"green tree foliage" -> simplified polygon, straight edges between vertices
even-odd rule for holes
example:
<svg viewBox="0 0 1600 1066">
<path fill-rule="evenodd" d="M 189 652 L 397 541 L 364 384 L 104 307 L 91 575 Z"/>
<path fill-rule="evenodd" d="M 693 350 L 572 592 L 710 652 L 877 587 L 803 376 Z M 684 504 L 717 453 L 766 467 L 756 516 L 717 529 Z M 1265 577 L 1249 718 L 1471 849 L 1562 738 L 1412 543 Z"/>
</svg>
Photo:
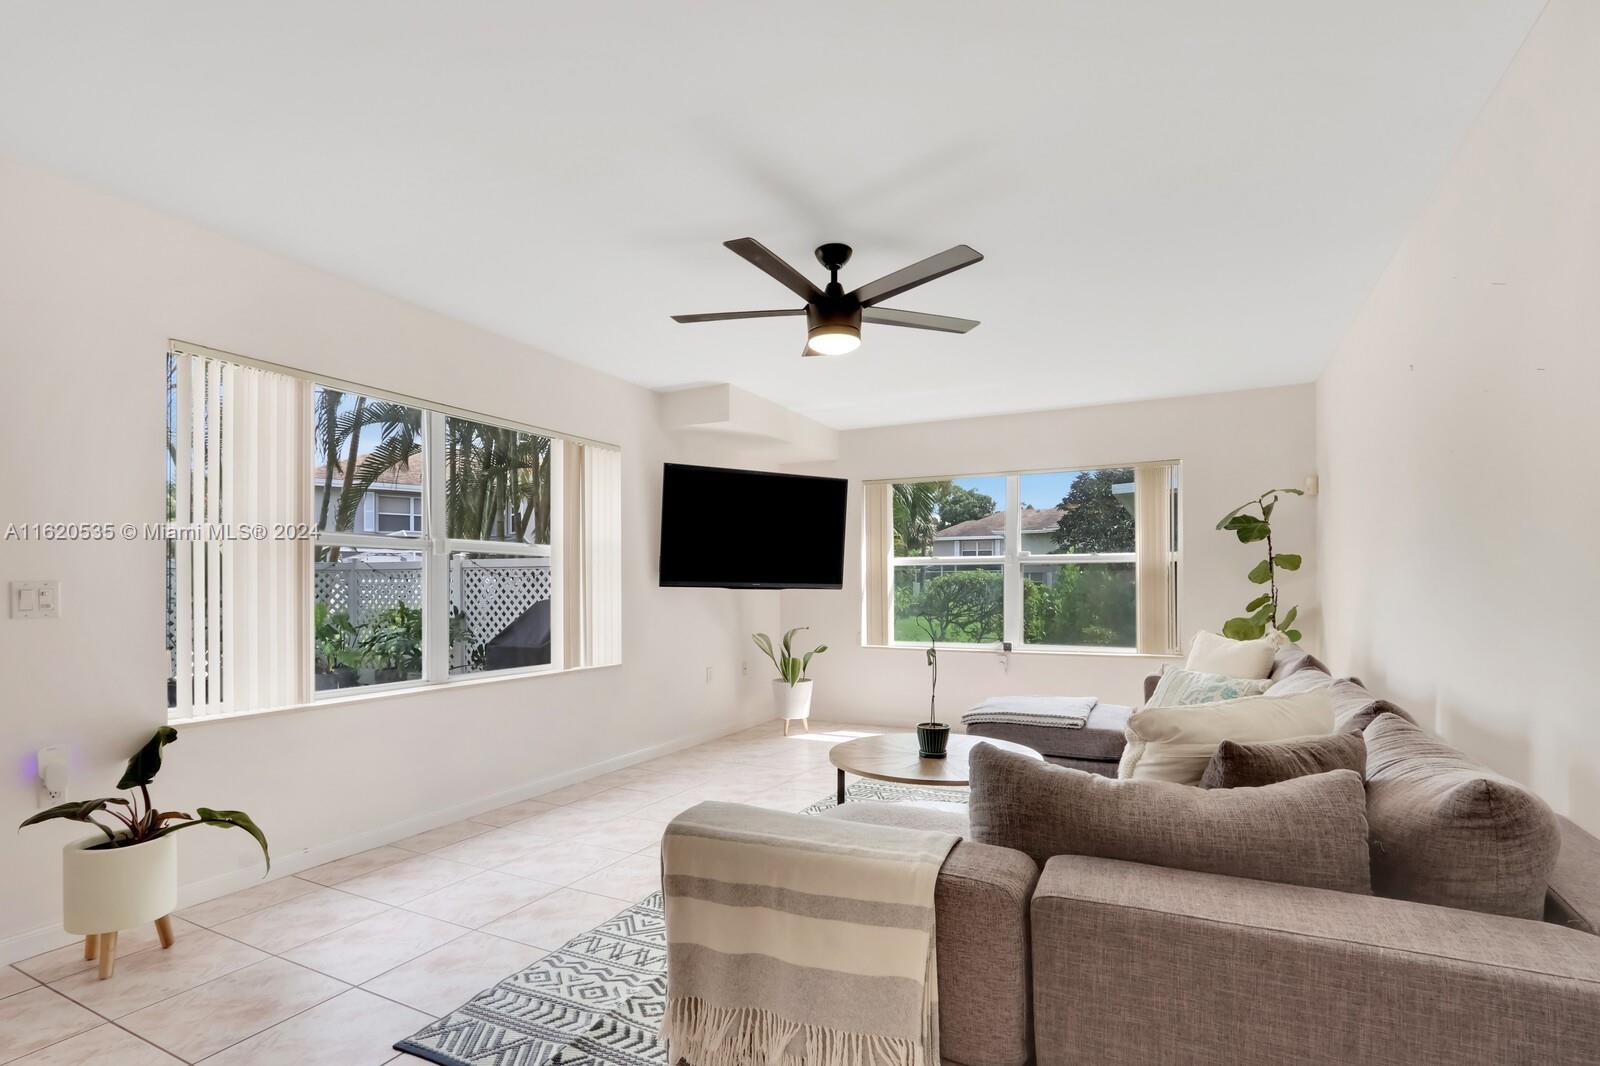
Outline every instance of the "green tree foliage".
<svg viewBox="0 0 1600 1066">
<path fill-rule="evenodd" d="M 937 506 L 937 528 L 942 530 L 967 521 L 983 518 L 995 513 L 998 509 L 995 501 L 990 495 L 949 483 Z"/>
<path fill-rule="evenodd" d="M 935 577 L 925 583 L 920 592 L 913 592 L 904 606 L 904 613 L 917 619 L 929 638 L 937 642 L 977 643 L 1000 641 L 1003 624 L 1003 582 L 1000 573 L 988 570 L 966 569 Z"/>
<path fill-rule="evenodd" d="M 1133 468 L 1107 468 L 1078 473 L 1059 505 L 1063 513 L 1058 523 L 1056 534 L 1056 550 L 1066 553 L 1130 552 L 1134 550 L 1134 518 L 1131 510 L 1115 497 L 1112 486 L 1133 482 Z"/>
</svg>

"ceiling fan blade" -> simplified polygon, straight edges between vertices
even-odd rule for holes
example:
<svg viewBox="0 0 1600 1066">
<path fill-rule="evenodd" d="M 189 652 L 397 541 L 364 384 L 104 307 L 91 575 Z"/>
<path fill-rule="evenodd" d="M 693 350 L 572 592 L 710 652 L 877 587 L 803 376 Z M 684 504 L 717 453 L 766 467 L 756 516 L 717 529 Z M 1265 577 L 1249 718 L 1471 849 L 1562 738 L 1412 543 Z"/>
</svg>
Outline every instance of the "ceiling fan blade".
<svg viewBox="0 0 1600 1066">
<path fill-rule="evenodd" d="M 863 307 L 868 307 L 922 284 L 983 260 L 983 255 L 967 245 L 958 245 L 949 249 L 863 285 L 852 294 Z"/>
<path fill-rule="evenodd" d="M 803 307 L 795 309 L 782 309 L 676 315 L 671 316 L 673 320 L 682 323 L 688 323 L 795 316 L 803 316 L 807 310 Z"/>
<path fill-rule="evenodd" d="M 975 320 L 881 307 L 873 307 L 862 310 L 862 322 L 898 326 L 953 333 L 966 333 L 980 324 Z"/>
<path fill-rule="evenodd" d="M 726 241 L 724 245 L 775 279 L 809 303 L 821 300 L 823 296 L 822 291 L 795 269 L 753 238 L 747 237 Z"/>
</svg>

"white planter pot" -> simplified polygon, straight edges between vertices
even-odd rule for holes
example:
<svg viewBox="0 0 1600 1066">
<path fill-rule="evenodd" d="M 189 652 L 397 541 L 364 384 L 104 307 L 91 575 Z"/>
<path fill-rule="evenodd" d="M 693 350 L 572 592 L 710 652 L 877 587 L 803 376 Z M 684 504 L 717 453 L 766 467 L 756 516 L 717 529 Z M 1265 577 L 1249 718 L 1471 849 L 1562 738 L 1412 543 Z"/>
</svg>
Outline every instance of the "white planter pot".
<svg viewBox="0 0 1600 1066">
<path fill-rule="evenodd" d="M 773 679 L 774 706 L 778 717 L 786 721 L 805 719 L 809 717 L 812 693 L 812 681 L 802 680 L 792 686 L 782 679 Z"/>
<path fill-rule="evenodd" d="M 176 909 L 177 885 L 176 840 L 174 834 L 129 847 L 88 850 L 89 846 L 106 841 L 102 834 L 63 847 L 63 907 L 65 932 L 82 935 L 116 932 L 134 928 L 166 916 Z"/>
</svg>

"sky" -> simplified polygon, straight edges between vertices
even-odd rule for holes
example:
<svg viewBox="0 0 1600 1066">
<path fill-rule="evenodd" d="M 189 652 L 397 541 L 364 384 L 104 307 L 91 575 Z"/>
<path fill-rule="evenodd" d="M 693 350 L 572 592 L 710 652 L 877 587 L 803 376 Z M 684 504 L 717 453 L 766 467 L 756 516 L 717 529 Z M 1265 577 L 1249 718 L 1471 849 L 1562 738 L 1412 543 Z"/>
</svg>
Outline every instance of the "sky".
<svg viewBox="0 0 1600 1066">
<path fill-rule="evenodd" d="M 1040 509 L 1054 507 L 1064 498 L 1078 471 L 1064 471 L 1049 473 L 1022 475 L 1020 481 L 1021 503 Z M 1006 501 L 1006 478 L 1002 476 L 955 478 L 952 482 L 958 486 L 986 494 L 995 500 L 997 509 L 1003 509 Z"/>
</svg>

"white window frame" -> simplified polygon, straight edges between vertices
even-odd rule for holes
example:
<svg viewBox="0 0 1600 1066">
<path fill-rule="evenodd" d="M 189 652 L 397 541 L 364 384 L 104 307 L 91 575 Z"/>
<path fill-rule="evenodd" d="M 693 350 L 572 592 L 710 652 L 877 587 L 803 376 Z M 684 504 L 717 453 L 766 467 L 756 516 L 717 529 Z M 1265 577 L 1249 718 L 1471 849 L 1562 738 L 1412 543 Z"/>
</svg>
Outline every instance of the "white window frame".
<svg viewBox="0 0 1600 1066">
<path fill-rule="evenodd" d="M 954 481 L 1005 476 L 1006 492 L 1003 552 L 986 556 L 976 555 L 900 557 L 892 555 L 893 535 L 888 536 L 889 569 L 886 584 L 885 626 L 888 647 L 925 647 L 924 642 L 898 640 L 895 636 L 895 577 L 902 568 L 974 566 L 992 568 L 999 562 L 1002 574 L 1002 639 L 994 642 L 953 642 L 942 646 L 954 649 L 1116 654 L 1168 654 L 1178 646 L 1177 621 L 1177 585 L 1181 552 L 1179 510 L 1182 490 L 1169 474 L 1169 492 L 1175 494 L 1170 519 L 1172 528 L 1166 562 L 1167 647 L 1151 651 L 1134 646 L 1074 645 L 1031 643 L 1024 641 L 1024 565 L 1083 565 L 1138 564 L 1137 552 L 1099 553 L 1032 553 L 1021 549 L 1021 478 L 1035 474 L 1056 474 L 1074 471 L 1083 472 L 1141 465 L 1134 463 L 1105 463 L 1092 466 L 1069 467 L 1004 474 L 984 473 L 934 477 L 906 477 L 891 479 L 890 485 L 935 481 Z M 1176 460 L 1158 462 L 1179 472 L 1181 464 Z M 1139 598 L 1136 573 L 1135 596 Z"/>
</svg>

